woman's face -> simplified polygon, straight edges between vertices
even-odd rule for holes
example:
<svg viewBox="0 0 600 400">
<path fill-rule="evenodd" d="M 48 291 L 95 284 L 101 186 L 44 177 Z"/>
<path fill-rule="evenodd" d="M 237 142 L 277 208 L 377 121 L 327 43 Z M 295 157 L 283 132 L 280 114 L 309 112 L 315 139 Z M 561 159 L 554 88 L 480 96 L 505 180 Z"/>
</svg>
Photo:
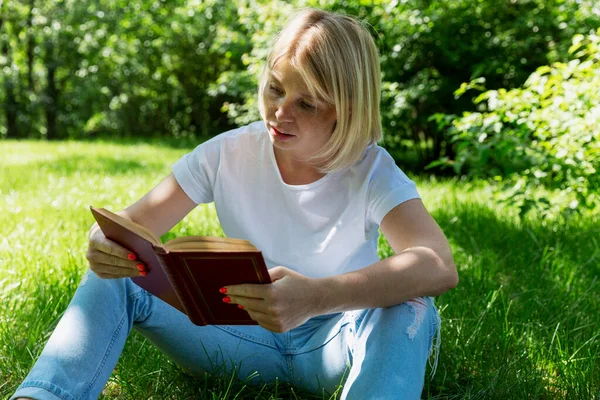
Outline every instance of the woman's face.
<svg viewBox="0 0 600 400">
<path fill-rule="evenodd" d="M 270 137 L 278 155 L 288 159 L 303 160 L 315 154 L 328 140 L 333 132 L 336 120 L 336 112 L 335 107 L 311 96 L 299 73 L 286 61 L 282 61 L 275 66 L 271 72 L 270 78 L 265 89 L 266 96 L 265 115 Z"/>
</svg>

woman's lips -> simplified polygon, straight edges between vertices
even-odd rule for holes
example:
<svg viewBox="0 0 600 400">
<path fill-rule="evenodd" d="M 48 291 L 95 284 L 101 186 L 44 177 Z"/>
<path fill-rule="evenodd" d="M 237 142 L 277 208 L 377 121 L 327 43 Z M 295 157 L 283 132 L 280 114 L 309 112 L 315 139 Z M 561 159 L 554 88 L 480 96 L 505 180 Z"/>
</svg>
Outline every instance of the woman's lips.
<svg viewBox="0 0 600 400">
<path fill-rule="evenodd" d="M 269 127 L 272 129 L 274 136 L 281 138 L 291 138 L 295 136 L 295 135 L 290 134 L 280 131 L 274 127 L 272 126 Z"/>
</svg>

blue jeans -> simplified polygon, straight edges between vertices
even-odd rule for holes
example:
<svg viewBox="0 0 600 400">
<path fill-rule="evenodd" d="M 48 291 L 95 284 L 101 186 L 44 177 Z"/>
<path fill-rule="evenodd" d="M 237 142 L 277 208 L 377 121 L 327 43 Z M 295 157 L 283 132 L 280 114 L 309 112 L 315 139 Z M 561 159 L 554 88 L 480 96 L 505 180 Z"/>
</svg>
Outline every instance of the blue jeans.
<svg viewBox="0 0 600 400">
<path fill-rule="evenodd" d="M 419 399 L 423 388 L 426 365 L 437 331 L 439 336 L 439 317 L 431 298 L 418 298 L 393 307 L 362 310 L 315 317 L 301 326 L 283 334 L 273 333 L 259 326 L 195 326 L 181 313 L 126 279 L 103 280 L 88 270 L 70 304 L 31 371 L 11 399 L 22 396 L 38 399 L 94 399 L 99 396 L 114 369 L 131 329 L 137 330 L 177 364 L 192 374 L 212 373 L 238 377 L 259 383 L 279 380 L 309 391 L 326 390 L 332 393 L 340 383 L 345 383 L 341 399 Z"/>
</svg>

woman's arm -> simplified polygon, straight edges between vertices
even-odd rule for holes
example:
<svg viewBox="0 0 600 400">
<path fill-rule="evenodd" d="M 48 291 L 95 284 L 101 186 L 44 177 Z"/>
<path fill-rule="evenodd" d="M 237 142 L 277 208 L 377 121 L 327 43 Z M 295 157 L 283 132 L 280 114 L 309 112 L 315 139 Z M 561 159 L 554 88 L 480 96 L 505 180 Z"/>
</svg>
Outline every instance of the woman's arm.
<svg viewBox="0 0 600 400">
<path fill-rule="evenodd" d="M 392 306 L 419 296 L 436 296 L 456 286 L 458 278 L 448 241 L 435 221 L 426 210 L 421 200 L 415 199 L 398 205 L 385 216 L 381 225 L 381 229 L 396 254 L 365 268 L 345 274 L 319 279 L 310 278 L 284 267 L 276 267 L 269 270 L 273 283 L 269 285 L 246 284 L 225 287 L 223 291 L 228 296 L 227 302 L 241 306 L 262 326 L 274 332 L 284 332 L 300 325 L 313 316 L 351 310 Z"/>
<path fill-rule="evenodd" d="M 184 192 L 172 173 L 135 203 L 118 214 L 148 228 L 159 236 L 165 233 L 187 215 L 196 205 Z M 137 261 L 134 256 L 129 250 L 106 238 L 96 223 L 90 230 L 89 239 L 89 244 L 86 256 L 90 265 L 90 269 L 102 278 L 118 278 L 146 275 L 145 266 Z"/>
<path fill-rule="evenodd" d="M 172 173 L 161 182 L 133 204 L 118 213 L 120 215 L 148 228 L 157 235 L 160 236 L 167 232 L 189 213 L 196 205 L 187 195 L 180 186 Z M 95 223 L 90 234 L 94 232 L 99 227 Z"/>
<path fill-rule="evenodd" d="M 146 227 L 159 236 L 167 232 L 197 206 L 186 194 L 176 180 L 172 172 L 161 182 L 140 199 L 119 214 L 131 220 Z"/>
<path fill-rule="evenodd" d="M 357 309 L 392 306 L 419 296 L 437 296 L 458 285 L 458 276 L 449 244 L 440 228 L 425 208 L 420 199 L 413 199 L 399 205 L 390 211 L 384 218 L 380 227 L 395 254 L 375 264 L 359 270 L 336 276 L 321 279 L 320 285 L 322 289 L 321 300 L 317 307 L 321 313 L 327 313 Z"/>
</svg>

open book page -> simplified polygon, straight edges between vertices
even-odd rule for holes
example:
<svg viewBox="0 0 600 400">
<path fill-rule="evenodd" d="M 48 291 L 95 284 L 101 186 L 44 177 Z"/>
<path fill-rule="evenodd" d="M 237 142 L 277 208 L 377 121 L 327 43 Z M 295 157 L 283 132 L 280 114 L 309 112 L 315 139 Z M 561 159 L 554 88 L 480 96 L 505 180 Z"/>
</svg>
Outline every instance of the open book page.
<svg viewBox="0 0 600 400">
<path fill-rule="evenodd" d="M 173 239 L 165 243 L 164 247 L 171 251 L 198 251 L 239 252 L 258 251 L 249 241 L 238 239 L 211 237 L 190 236 L 188 237 L 181 237 Z"/>
<path fill-rule="evenodd" d="M 103 208 L 96 208 L 92 207 L 94 211 L 95 211 L 107 218 L 129 230 L 135 233 L 146 240 L 150 242 L 155 246 L 162 247 L 162 244 L 160 238 L 147 228 L 121 216 Z"/>
<path fill-rule="evenodd" d="M 108 219 L 136 234 L 151 243 L 156 247 L 162 247 L 171 251 L 213 251 L 228 252 L 259 251 L 248 241 L 240 239 L 213 237 L 198 236 L 180 237 L 171 240 L 162 245 L 160 238 L 147 228 L 110 211 L 103 208 L 91 208 Z"/>
</svg>

